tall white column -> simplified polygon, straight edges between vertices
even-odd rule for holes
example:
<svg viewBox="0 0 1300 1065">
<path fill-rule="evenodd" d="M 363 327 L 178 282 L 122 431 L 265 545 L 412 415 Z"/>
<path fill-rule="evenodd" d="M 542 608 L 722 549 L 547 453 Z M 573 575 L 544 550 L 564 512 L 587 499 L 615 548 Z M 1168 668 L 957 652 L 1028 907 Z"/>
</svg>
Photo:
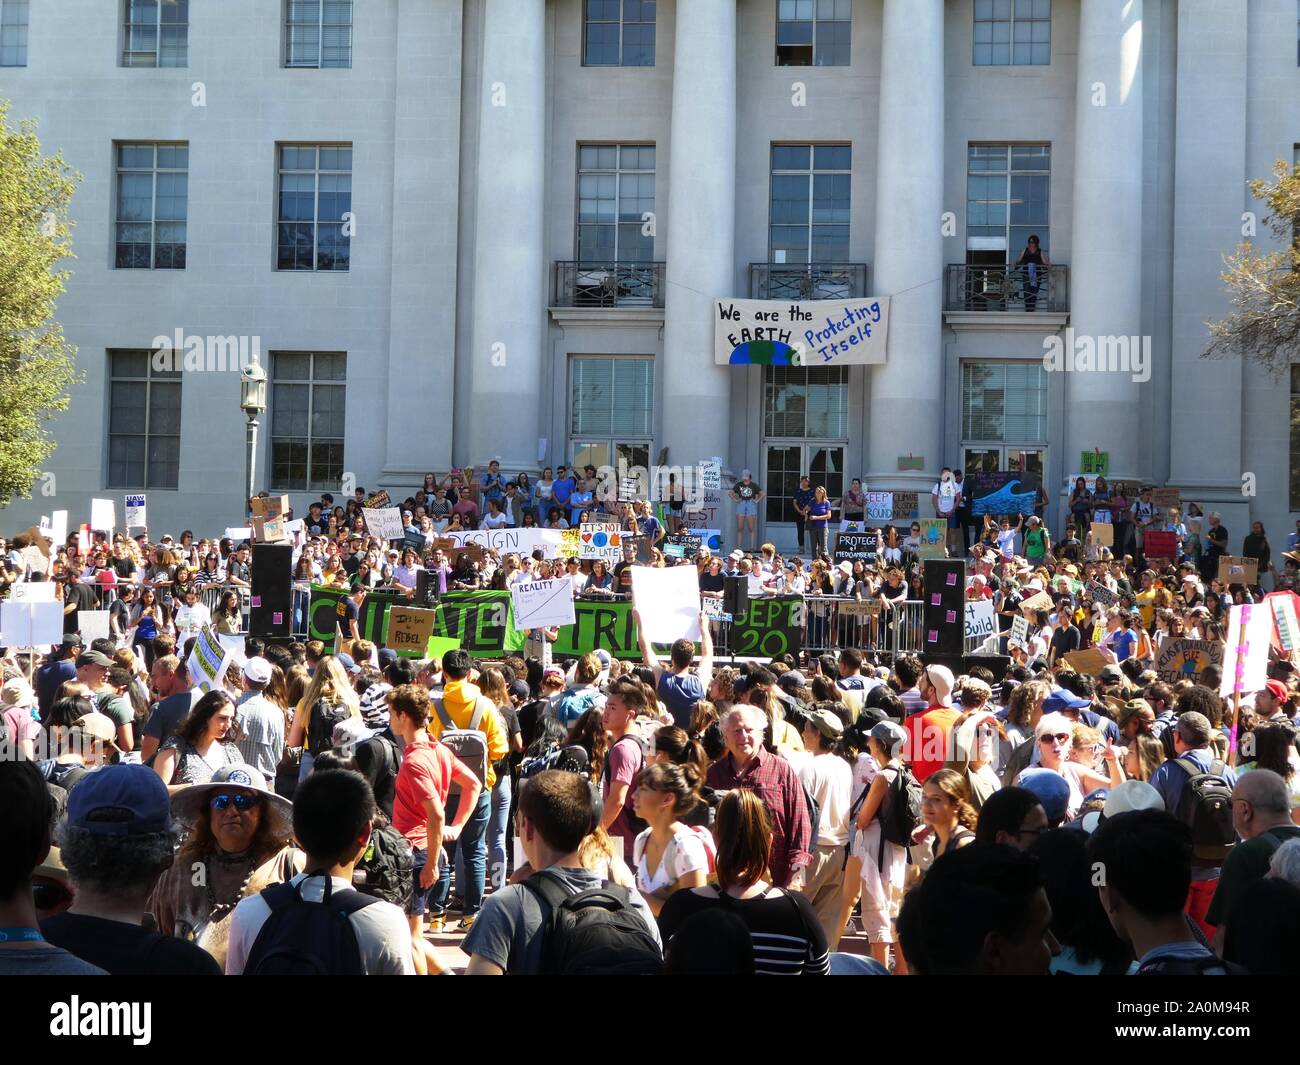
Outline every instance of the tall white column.
<svg viewBox="0 0 1300 1065">
<path fill-rule="evenodd" d="M 713 363 L 713 299 L 735 295 L 736 9 L 736 0 L 681 0 L 677 3 L 670 144 L 664 351 L 661 367 L 663 379 L 663 444 L 669 448 L 671 464 L 687 465 L 716 456 L 727 457 L 731 397 L 729 373 L 738 372 Z"/>
<path fill-rule="evenodd" d="M 883 20 L 877 165 L 876 237 L 873 266 L 873 293 L 891 298 L 886 364 L 872 368 L 869 432 L 868 479 L 870 488 L 920 491 L 925 506 L 938 470 L 953 457 L 943 455 L 943 374 L 942 325 L 944 125 L 944 0 L 886 0 Z M 925 471 L 919 475 L 898 472 L 896 457 L 908 454 L 925 457 Z"/>
<path fill-rule="evenodd" d="M 1224 496 L 1241 504 L 1242 450 L 1242 363 L 1239 357 L 1210 361 L 1200 358 L 1209 338 L 1204 322 L 1224 315 L 1231 309 L 1220 280 L 1223 255 L 1234 250 L 1240 240 L 1246 181 L 1246 131 L 1248 63 L 1246 6 L 1205 0 L 1180 0 L 1178 8 L 1176 145 L 1174 179 L 1174 234 L 1170 435 L 1170 483 L 1183 489 L 1185 498 Z"/>
<path fill-rule="evenodd" d="M 485 0 L 476 182 L 472 350 L 471 354 L 472 402 L 467 424 L 458 420 L 457 430 L 473 442 L 469 461 L 481 464 L 499 455 L 504 470 L 535 468 L 539 433 L 540 404 L 518 399 L 539 394 L 545 330 L 546 268 L 543 225 L 545 168 L 545 0 Z M 429 337 L 427 344 L 445 342 L 444 338 Z"/>
<path fill-rule="evenodd" d="M 1143 0 L 1081 0 L 1076 101 L 1076 131 L 1071 279 L 1072 322 L 1076 348 L 1090 338 L 1099 350 L 1115 350 L 1108 339 L 1141 337 L 1143 158 L 1143 93 L 1142 88 Z M 1066 374 L 1066 474 L 1075 472 L 1082 451 L 1098 448 L 1109 453 L 1109 467 L 1113 478 L 1136 478 L 1147 472 L 1138 452 L 1140 388 L 1131 372 L 1091 370 Z"/>
</svg>

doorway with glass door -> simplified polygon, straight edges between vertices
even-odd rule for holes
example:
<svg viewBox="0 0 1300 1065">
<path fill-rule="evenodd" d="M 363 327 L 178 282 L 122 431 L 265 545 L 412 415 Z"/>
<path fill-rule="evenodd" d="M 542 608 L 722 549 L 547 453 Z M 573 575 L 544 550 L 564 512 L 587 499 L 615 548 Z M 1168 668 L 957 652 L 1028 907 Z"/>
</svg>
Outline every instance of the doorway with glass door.
<svg viewBox="0 0 1300 1065">
<path fill-rule="evenodd" d="M 1041 520 L 1046 520 L 1045 513 L 1047 498 L 1043 484 L 1046 449 L 1031 449 L 1001 446 L 978 445 L 963 447 L 963 477 L 967 482 L 974 473 L 995 473 L 1004 472 L 1025 475 L 1037 489 L 1039 494 L 1039 505 L 1035 507 L 1035 512 Z M 983 516 L 968 518 L 969 523 L 963 531 L 963 544 L 966 551 L 979 537 L 983 526 Z M 1018 491 L 1026 489 L 1028 484 L 1017 487 Z"/>
<path fill-rule="evenodd" d="M 840 500 L 844 490 L 844 463 L 845 445 L 841 443 L 814 443 L 803 441 L 766 441 L 765 446 L 763 484 L 765 496 L 761 510 L 764 521 L 759 535 L 764 542 L 772 542 L 783 554 L 797 553 L 802 560 L 807 560 L 810 537 L 806 535 L 801 543 L 794 500 L 801 476 L 809 476 L 812 490 L 824 486 L 832 506 L 828 547 L 833 546 L 833 530 L 838 529 Z"/>
</svg>

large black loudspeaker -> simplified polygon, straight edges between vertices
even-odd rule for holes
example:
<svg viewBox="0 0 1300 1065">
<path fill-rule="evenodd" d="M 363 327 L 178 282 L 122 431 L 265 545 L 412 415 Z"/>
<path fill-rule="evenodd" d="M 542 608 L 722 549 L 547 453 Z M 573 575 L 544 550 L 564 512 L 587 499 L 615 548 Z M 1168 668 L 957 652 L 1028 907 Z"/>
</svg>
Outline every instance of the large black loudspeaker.
<svg viewBox="0 0 1300 1065">
<path fill-rule="evenodd" d="M 292 632 L 292 545 L 283 544 L 254 544 L 252 548 L 250 602 L 249 635 L 260 637 L 290 637 Z"/>
<path fill-rule="evenodd" d="M 748 605 L 748 576 L 724 576 L 723 605 L 723 612 L 737 619 L 744 615 L 747 611 Z"/>
<path fill-rule="evenodd" d="M 416 585 L 412 605 L 418 608 L 435 608 L 437 604 L 437 593 L 439 585 L 436 574 L 422 567 L 416 571 Z"/>
<path fill-rule="evenodd" d="M 929 559 L 924 561 L 924 601 L 922 643 L 922 654 L 961 655 L 964 649 L 965 579 L 965 560 Z"/>
</svg>

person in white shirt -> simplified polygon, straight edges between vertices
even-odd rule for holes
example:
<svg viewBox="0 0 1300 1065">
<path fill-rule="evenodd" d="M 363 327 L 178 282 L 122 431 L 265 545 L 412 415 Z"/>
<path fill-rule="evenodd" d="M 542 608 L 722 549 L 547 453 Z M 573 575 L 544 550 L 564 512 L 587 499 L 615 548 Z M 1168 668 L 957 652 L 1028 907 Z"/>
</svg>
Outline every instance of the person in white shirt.
<svg viewBox="0 0 1300 1065">
<path fill-rule="evenodd" d="M 844 730 L 844 723 L 833 709 L 834 703 L 825 702 L 816 704 L 803 727 L 803 743 L 810 754 L 797 769 L 801 780 L 817 802 L 820 812 L 817 838 L 801 891 L 809 900 L 826 934 L 828 942 L 838 940 L 843 887 L 844 852 L 849 838 L 848 822 L 853 784 L 853 767 L 834 750 Z"/>
<path fill-rule="evenodd" d="M 932 487 L 932 502 L 937 517 L 947 519 L 948 545 L 949 549 L 953 549 L 956 520 L 956 512 L 959 505 L 962 492 L 961 486 L 954 481 L 951 469 L 945 466 L 941 472 L 941 480 Z"/>
<path fill-rule="evenodd" d="M 284 751 L 286 712 L 263 694 L 272 680 L 272 667 L 266 659 L 254 656 L 246 662 L 242 670 L 245 692 L 236 705 L 236 721 L 238 725 L 239 738 L 236 743 L 245 762 L 257 769 L 269 780 L 274 781 Z"/>
<path fill-rule="evenodd" d="M 492 497 L 488 502 L 488 512 L 481 520 L 482 528 L 495 530 L 514 526 L 511 516 L 503 507 L 502 501 Z"/>
<path fill-rule="evenodd" d="M 294 797 L 293 822 L 294 837 L 307 853 L 305 872 L 268 892 L 294 891 L 290 906 L 330 905 L 342 895 L 353 901 L 353 870 L 371 840 L 375 810 L 373 794 L 364 776 L 348 770 L 328 770 L 309 774 L 297 787 Z M 405 914 L 394 904 L 372 898 L 346 917 L 356 937 L 363 974 L 415 975 L 412 939 Z M 296 949 L 306 956 L 314 955 L 321 945 L 310 942 L 297 943 L 278 937 L 258 945 L 258 938 L 273 912 L 264 892 L 241 900 L 231 917 L 226 965 L 226 975 L 256 974 L 271 940 L 277 949 Z"/>
<path fill-rule="evenodd" d="M 207 606 L 200 602 L 197 590 L 192 588 L 185 594 L 185 604 L 178 609 L 173 619 L 177 632 L 177 641 L 179 646 L 190 637 L 199 635 L 205 627 L 212 623 L 211 614 Z"/>
</svg>

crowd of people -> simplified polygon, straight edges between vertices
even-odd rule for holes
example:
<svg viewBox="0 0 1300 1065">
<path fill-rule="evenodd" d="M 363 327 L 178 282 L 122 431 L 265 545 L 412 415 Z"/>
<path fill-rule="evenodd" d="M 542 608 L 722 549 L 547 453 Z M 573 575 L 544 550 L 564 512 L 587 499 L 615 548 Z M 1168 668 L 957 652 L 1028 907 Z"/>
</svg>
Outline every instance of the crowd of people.
<svg viewBox="0 0 1300 1065">
<path fill-rule="evenodd" d="M 1217 580 L 1228 536 L 1216 514 L 1195 535 L 1175 513 L 1115 499 L 1101 479 L 1056 542 L 1036 515 L 987 518 L 964 543 L 960 479 L 947 471 L 935 488 L 935 509 L 953 514 L 951 554 L 967 556 L 966 599 L 991 601 L 998 626 L 981 659 L 879 653 L 889 611 L 926 593 L 913 530 L 881 529 L 874 558 L 835 560 L 824 489 L 807 501 L 808 563 L 771 545 L 676 559 L 661 550 L 674 518 L 641 501 L 609 512 L 630 532 L 627 556 L 610 570 L 575 558 L 447 551 L 437 541 L 455 523 L 574 524 L 606 503 L 567 469 L 505 480 L 496 467 L 428 478 L 402 507 L 407 528 L 429 532 L 422 551 L 370 537 L 359 514 L 366 491 L 336 510 L 326 498 L 308 508 L 293 560 L 300 580 L 344 589 L 337 641 L 245 639 L 217 681 L 193 674 L 190 651 L 204 630 L 236 638 L 251 570 L 248 544 L 184 535 L 47 546 L 44 572 L 23 537 L 3 545 L 3 584 L 52 579 L 64 604 L 64 640 L 41 659 L 6 648 L 1 696 L 6 756 L 0 760 L 0 927 L 0 972 L 444 973 L 451 967 L 429 937 L 455 937 L 471 974 L 592 973 L 1284 973 L 1300 954 L 1300 681 L 1292 655 L 1273 648 L 1266 683 L 1229 701 L 1219 695 L 1229 609 L 1294 586 L 1299 558 L 1291 541 L 1278 573 L 1260 527 L 1247 540 L 1261 576 L 1245 585 Z M 679 638 L 662 657 L 642 634 L 639 663 L 600 650 L 552 662 L 549 633 L 533 633 L 526 652 L 473 659 L 463 649 L 415 660 L 361 638 L 355 619 L 367 592 L 385 586 L 413 592 L 422 569 L 437 593 L 567 575 L 584 594 L 626 594 L 636 564 L 696 566 L 702 598 L 721 597 L 726 575 L 747 575 L 754 593 L 808 596 L 801 652 L 720 665 L 707 612 L 699 613 L 701 643 Z M 881 610 L 847 630 L 818 621 L 817 596 L 879 601 Z M 78 614 L 106 602 L 112 611 L 109 637 L 82 638 Z M 1176 531 L 1176 557 L 1147 558 L 1145 530 Z M 1099 511 L 1116 530 L 1113 550 L 1091 540 Z M 201 591 L 221 587 L 220 609 L 207 609 Z M 844 498 L 843 520 L 857 526 L 856 500 Z"/>
</svg>

